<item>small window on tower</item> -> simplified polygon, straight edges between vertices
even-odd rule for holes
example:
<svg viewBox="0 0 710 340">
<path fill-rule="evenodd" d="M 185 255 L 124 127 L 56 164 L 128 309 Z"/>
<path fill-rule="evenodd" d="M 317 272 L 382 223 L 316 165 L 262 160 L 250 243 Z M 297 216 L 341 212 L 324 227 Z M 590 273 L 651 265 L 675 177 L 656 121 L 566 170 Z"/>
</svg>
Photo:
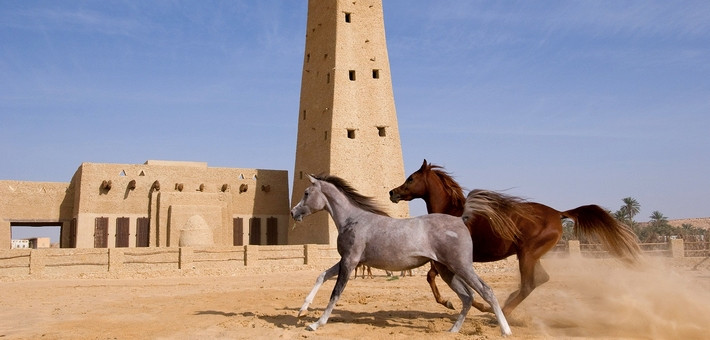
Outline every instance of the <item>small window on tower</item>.
<svg viewBox="0 0 710 340">
<path fill-rule="evenodd" d="M 348 12 L 344 13 L 345 15 L 345 21 L 346 23 L 350 23 L 351 21 L 351 13 L 346 13 Z"/>
<path fill-rule="evenodd" d="M 353 129 L 347 129 L 347 137 L 350 139 L 355 139 L 355 130 Z"/>
<path fill-rule="evenodd" d="M 355 70 L 349 70 L 349 78 L 351 81 L 355 81 L 356 79 L 356 75 Z"/>
<path fill-rule="evenodd" d="M 305 120 L 306 120 L 306 110 L 303 110 L 303 114 L 302 119 Z"/>
<path fill-rule="evenodd" d="M 386 128 L 384 127 L 377 127 L 378 131 L 378 135 L 381 137 L 386 137 Z"/>
<path fill-rule="evenodd" d="M 377 69 L 373 69 L 372 72 L 372 78 L 375 79 L 379 79 L 379 70 Z"/>
</svg>

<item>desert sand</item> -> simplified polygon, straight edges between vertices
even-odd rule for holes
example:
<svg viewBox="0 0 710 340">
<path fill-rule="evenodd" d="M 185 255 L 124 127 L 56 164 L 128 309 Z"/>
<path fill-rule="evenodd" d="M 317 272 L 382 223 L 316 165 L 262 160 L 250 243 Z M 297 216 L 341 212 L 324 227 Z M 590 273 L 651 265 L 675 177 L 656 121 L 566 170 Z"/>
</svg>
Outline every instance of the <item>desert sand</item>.
<svg viewBox="0 0 710 340">
<path fill-rule="evenodd" d="M 493 315 L 472 309 L 460 333 L 447 333 L 458 313 L 435 303 L 426 281 L 426 268 L 417 269 L 411 277 L 387 277 L 383 271 L 372 270 L 376 277 L 351 279 L 327 324 L 312 333 L 304 327 L 317 319 L 326 305 L 335 281 L 331 280 L 324 284 L 306 316 L 297 319 L 298 310 L 321 270 L 277 270 L 259 273 L 245 271 L 212 276 L 198 275 L 169 277 L 145 274 L 128 279 L 83 278 L 26 280 L 5 280 L 0 283 L 0 338 L 7 339 L 429 339 L 500 339 L 500 330 Z M 562 259 L 548 258 L 543 262 L 552 279 L 534 291 L 509 318 L 514 339 L 566 339 L 570 338 L 639 339 L 708 339 L 710 332 L 710 259 L 696 266 L 702 259 L 647 259 L 641 267 L 629 268 L 613 260 Z M 501 303 L 518 285 L 517 263 L 514 258 L 493 263 L 473 264 L 476 271 L 493 288 Z M 459 308 L 461 303 L 439 278 L 439 289 Z"/>
</svg>

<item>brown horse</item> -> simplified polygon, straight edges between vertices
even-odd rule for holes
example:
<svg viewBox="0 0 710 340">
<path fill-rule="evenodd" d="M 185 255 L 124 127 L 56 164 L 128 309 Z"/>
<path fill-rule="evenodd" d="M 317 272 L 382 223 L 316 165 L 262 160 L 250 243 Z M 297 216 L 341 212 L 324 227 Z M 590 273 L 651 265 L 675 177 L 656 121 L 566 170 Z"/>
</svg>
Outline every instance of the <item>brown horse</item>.
<svg viewBox="0 0 710 340">
<path fill-rule="evenodd" d="M 395 203 L 421 198 L 425 201 L 428 213 L 444 213 L 456 216 L 462 216 L 471 234 L 473 244 L 473 262 L 487 262 L 500 260 L 514 254 L 518 256 L 521 279 L 520 288 L 509 296 L 503 308 L 504 315 L 508 315 L 537 287 L 549 280 L 549 276 L 540 264 L 540 258 L 558 243 L 562 233 L 562 218 L 569 218 L 575 221 L 575 234 L 587 237 L 596 237 L 614 255 L 630 262 L 637 261 L 640 251 L 635 236 L 629 228 L 617 222 L 607 211 L 596 205 L 587 205 L 561 212 L 542 204 L 531 202 L 515 197 L 491 191 L 477 190 L 471 191 L 466 198 L 461 187 L 442 167 L 428 163 L 425 159 L 420 169 L 410 175 L 402 185 L 390 191 L 390 200 Z M 432 261 L 432 266 L 426 277 L 437 302 L 449 308 L 454 308 L 450 301 L 442 299 L 435 282 L 438 272 L 436 263 Z M 491 311 L 480 303 L 474 301 L 473 306 L 482 311 Z"/>
</svg>

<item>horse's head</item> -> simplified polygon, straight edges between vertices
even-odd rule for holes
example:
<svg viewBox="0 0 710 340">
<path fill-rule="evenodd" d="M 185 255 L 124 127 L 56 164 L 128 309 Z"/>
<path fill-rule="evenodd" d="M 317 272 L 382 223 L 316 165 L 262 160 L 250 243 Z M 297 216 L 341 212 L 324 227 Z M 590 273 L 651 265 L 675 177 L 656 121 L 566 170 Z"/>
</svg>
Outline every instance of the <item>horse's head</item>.
<svg viewBox="0 0 710 340">
<path fill-rule="evenodd" d="M 427 163 L 425 158 L 421 167 L 407 178 L 403 184 L 396 188 L 389 191 L 390 199 L 393 203 L 397 203 L 401 200 L 408 201 L 418 198 L 422 198 L 428 193 L 427 178 L 431 169 L 431 164 Z"/>
<path fill-rule="evenodd" d="M 299 222 L 306 216 L 324 209 L 327 203 L 327 199 L 321 190 L 321 184 L 319 180 L 311 175 L 307 175 L 312 184 L 305 189 L 303 197 L 299 203 L 291 210 L 291 216 L 295 221 Z"/>
</svg>

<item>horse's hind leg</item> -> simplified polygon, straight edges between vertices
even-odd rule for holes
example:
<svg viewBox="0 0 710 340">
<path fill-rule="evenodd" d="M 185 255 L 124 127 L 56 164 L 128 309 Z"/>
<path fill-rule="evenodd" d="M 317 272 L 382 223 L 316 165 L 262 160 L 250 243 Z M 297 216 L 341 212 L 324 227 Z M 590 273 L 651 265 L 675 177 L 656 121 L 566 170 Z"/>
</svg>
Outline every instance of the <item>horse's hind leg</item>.
<svg viewBox="0 0 710 340">
<path fill-rule="evenodd" d="M 510 294 L 505 303 L 503 310 L 504 314 L 509 316 L 516 307 L 538 286 L 548 281 L 549 280 L 549 276 L 540 263 L 539 259 L 532 259 L 528 257 L 522 257 L 519 264 L 520 268 L 521 281 L 519 289 Z"/>
<path fill-rule="evenodd" d="M 541 262 L 542 261 L 538 260 L 535 265 L 534 274 L 534 283 L 535 287 L 537 287 L 549 281 L 550 277 L 549 275 L 542 266 Z"/>
<path fill-rule="evenodd" d="M 437 303 L 441 304 L 446 307 L 450 309 L 454 309 L 453 303 L 449 300 L 445 300 L 442 298 L 435 281 L 437 275 L 439 275 L 438 266 L 445 268 L 443 265 L 439 264 L 437 265 L 434 261 L 430 261 L 431 267 L 427 274 L 427 281 L 429 284 L 435 299 Z"/>
<path fill-rule="evenodd" d="M 451 279 L 454 275 L 454 273 L 450 271 L 447 267 L 442 264 L 437 263 L 434 264 L 442 277 L 447 284 Z M 471 292 L 471 306 L 482 312 L 489 313 L 493 313 L 493 310 L 488 306 L 482 303 L 475 300 L 473 292 Z M 453 305 L 450 300 L 446 300 L 446 306 L 451 309 L 454 309 Z"/>
<path fill-rule="evenodd" d="M 466 316 L 469 311 L 471 307 L 471 303 L 473 300 L 473 294 L 468 286 L 457 276 L 446 275 L 446 277 L 442 272 L 442 277 L 452 290 L 457 294 L 460 299 L 462 303 L 462 308 L 456 321 L 452 326 L 449 332 L 458 333 L 465 320 Z"/>
<path fill-rule="evenodd" d="M 300 309 L 298 315 L 300 317 L 306 314 L 308 307 L 312 302 L 317 292 L 322 284 L 326 281 L 334 276 L 339 273 L 340 269 L 340 261 L 333 266 L 320 274 L 316 280 L 316 282 L 314 286 L 309 294 L 305 299 L 304 303 Z M 346 272 L 346 276 L 348 276 L 350 272 Z"/>
<path fill-rule="evenodd" d="M 439 270 L 443 280 L 457 293 L 462 302 L 462 310 L 457 320 L 450 330 L 450 332 L 458 332 L 463 323 L 471 305 L 480 310 L 484 309 L 484 305 L 474 301 L 475 295 L 473 289 L 462 280 L 462 278 L 456 275 L 443 265 L 439 264 Z M 492 310 L 488 307 L 488 311 L 492 312 Z"/>
<path fill-rule="evenodd" d="M 455 271 L 456 277 L 460 277 L 463 281 L 475 290 L 491 307 L 496 317 L 501 328 L 501 332 L 503 336 L 511 335 L 512 333 L 505 316 L 491 288 L 478 276 L 470 265 L 462 266 Z"/>
</svg>

